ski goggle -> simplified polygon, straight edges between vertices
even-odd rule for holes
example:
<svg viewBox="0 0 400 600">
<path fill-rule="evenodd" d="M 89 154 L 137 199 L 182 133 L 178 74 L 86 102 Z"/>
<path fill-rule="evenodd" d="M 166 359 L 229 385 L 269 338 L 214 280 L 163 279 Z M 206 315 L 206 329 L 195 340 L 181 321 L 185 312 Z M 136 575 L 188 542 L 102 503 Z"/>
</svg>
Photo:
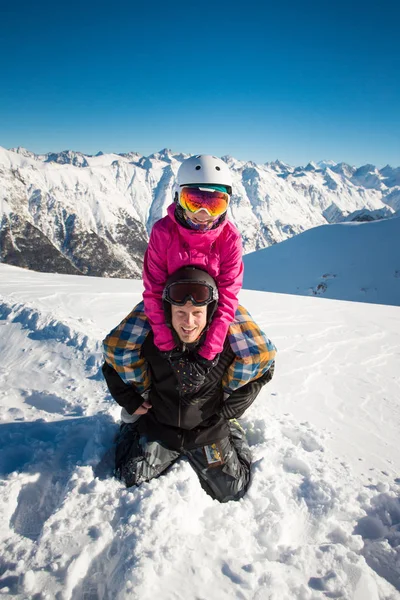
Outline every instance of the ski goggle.
<svg viewBox="0 0 400 600">
<path fill-rule="evenodd" d="M 183 187 L 179 194 L 179 202 L 182 208 L 192 213 L 196 213 L 204 209 L 211 217 L 216 217 L 220 216 L 227 211 L 230 197 L 228 193 L 222 191 L 198 187 Z"/>
<path fill-rule="evenodd" d="M 218 292 L 212 286 L 202 282 L 180 281 L 171 284 L 166 287 L 163 292 L 163 300 L 166 300 L 172 304 L 182 306 L 189 300 L 196 306 L 203 306 L 218 300 Z"/>
</svg>

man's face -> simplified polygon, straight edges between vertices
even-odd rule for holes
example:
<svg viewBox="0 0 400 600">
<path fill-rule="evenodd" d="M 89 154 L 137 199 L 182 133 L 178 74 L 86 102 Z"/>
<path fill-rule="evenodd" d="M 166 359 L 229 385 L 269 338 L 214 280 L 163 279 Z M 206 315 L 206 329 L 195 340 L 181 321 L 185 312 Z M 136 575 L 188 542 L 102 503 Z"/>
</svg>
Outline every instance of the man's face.
<svg viewBox="0 0 400 600">
<path fill-rule="evenodd" d="M 207 306 L 195 306 L 189 301 L 183 306 L 171 305 L 172 317 L 172 325 L 181 341 L 185 343 L 191 343 L 196 341 L 200 336 L 207 324 Z"/>
</svg>

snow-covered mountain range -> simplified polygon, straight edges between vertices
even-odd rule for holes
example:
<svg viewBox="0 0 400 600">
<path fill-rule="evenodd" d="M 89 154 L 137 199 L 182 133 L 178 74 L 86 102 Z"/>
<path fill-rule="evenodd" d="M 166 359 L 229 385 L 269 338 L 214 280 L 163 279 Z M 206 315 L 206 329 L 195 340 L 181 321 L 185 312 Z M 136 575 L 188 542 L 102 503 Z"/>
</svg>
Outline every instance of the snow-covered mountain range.
<svg viewBox="0 0 400 600">
<path fill-rule="evenodd" d="M 23 148 L 8 150 L 0 148 L 0 261 L 41 271 L 116 277 L 140 276 L 143 257 L 151 227 L 165 212 L 172 199 L 171 188 L 179 165 L 187 155 L 174 153 L 166 149 L 146 157 L 134 152 L 123 154 L 99 154 L 92 156 L 70 151 L 37 155 Z M 240 161 L 231 157 L 224 157 L 234 175 L 234 190 L 229 215 L 241 232 L 246 253 L 262 249 L 316 226 L 348 220 L 374 220 L 390 216 L 400 209 L 400 169 L 387 166 L 380 170 L 371 164 L 356 168 L 343 163 L 324 161 L 318 164 L 310 163 L 305 167 L 293 167 L 279 161 L 263 164 Z"/>
</svg>

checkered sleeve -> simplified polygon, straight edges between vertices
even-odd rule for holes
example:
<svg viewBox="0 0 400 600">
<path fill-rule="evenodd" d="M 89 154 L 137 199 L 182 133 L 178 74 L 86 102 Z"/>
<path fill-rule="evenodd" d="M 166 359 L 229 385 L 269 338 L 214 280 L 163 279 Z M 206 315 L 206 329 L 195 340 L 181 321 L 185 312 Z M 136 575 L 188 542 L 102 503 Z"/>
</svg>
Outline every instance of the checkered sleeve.
<svg viewBox="0 0 400 600">
<path fill-rule="evenodd" d="M 149 373 L 146 361 L 141 355 L 141 348 L 150 330 L 150 325 L 144 312 L 144 306 L 142 301 L 132 311 L 120 324 L 109 333 L 103 341 L 104 358 L 107 363 L 114 368 L 124 382 L 128 384 L 132 384 L 140 395 L 150 387 L 150 380 Z"/>
<path fill-rule="evenodd" d="M 229 326 L 228 337 L 232 349 L 235 355 L 235 359 L 230 366 L 223 379 L 223 384 L 224 392 L 231 395 L 235 390 L 260 377 L 268 371 L 274 361 L 277 350 L 275 346 L 258 326 L 244 307 L 239 306 L 235 315 L 235 321 Z"/>
</svg>

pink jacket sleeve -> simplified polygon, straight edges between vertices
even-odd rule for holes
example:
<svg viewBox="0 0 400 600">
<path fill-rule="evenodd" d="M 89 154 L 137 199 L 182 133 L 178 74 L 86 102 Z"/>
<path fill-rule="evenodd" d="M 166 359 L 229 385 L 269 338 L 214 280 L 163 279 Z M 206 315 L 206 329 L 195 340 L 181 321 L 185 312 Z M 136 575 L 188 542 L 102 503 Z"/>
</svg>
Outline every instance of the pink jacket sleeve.
<svg viewBox="0 0 400 600">
<path fill-rule="evenodd" d="M 176 344 L 171 331 L 166 325 L 162 303 L 162 294 L 168 276 L 166 256 L 168 241 L 167 237 L 158 221 L 154 224 L 150 236 L 148 247 L 145 254 L 143 269 L 143 277 L 144 291 L 143 296 L 145 312 L 150 323 L 154 334 L 154 344 L 162 351 L 168 351 L 174 348 Z"/>
<path fill-rule="evenodd" d="M 232 234 L 224 243 L 221 254 L 220 265 L 220 273 L 216 278 L 219 294 L 218 306 L 208 331 L 206 335 L 206 339 L 199 352 L 200 355 L 209 360 L 213 359 L 216 355 L 222 351 L 228 330 L 229 326 L 234 320 L 236 311 L 238 304 L 238 294 L 242 286 L 243 280 L 242 244 L 239 232 Z"/>
</svg>

